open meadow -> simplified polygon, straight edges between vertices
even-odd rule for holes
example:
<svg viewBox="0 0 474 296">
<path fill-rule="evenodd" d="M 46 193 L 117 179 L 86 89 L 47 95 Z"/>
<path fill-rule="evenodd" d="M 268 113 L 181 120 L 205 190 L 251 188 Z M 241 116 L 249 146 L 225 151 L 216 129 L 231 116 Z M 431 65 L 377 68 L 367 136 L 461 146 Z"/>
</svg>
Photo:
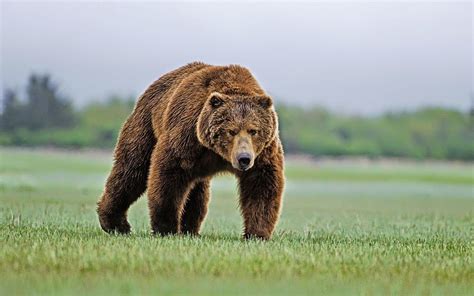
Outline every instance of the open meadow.
<svg viewBox="0 0 474 296">
<path fill-rule="evenodd" d="M 145 196 L 132 206 L 129 215 L 133 233 L 128 236 L 107 235 L 100 229 L 95 211 L 96 203 L 111 165 L 111 152 L 74 152 L 0 148 L 0 295 L 31 294 L 176 294 L 191 293 L 195 295 L 258 294 L 287 295 L 342 294 L 408 294 L 471 295 L 474 288 L 474 176 L 472 164 L 462 163 L 376 161 L 321 161 L 289 160 L 286 167 L 287 182 L 283 213 L 272 241 L 244 241 L 240 238 L 241 220 L 238 209 L 236 183 L 230 175 L 213 180 L 211 207 L 200 237 L 179 236 L 162 238 L 151 237 Z"/>
</svg>

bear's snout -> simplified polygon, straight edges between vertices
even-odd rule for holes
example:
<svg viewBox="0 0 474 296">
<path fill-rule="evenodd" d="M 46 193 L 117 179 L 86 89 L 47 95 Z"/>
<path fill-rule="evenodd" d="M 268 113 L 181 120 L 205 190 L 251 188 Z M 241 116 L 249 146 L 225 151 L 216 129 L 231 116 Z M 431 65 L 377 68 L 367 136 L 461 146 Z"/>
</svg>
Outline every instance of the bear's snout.
<svg viewBox="0 0 474 296">
<path fill-rule="evenodd" d="M 251 137 L 245 131 L 241 131 L 234 137 L 233 150 L 232 148 L 231 158 L 232 166 L 236 169 L 243 171 L 249 170 L 253 166 L 254 162 L 255 155 L 252 143 Z"/>
<path fill-rule="evenodd" d="M 246 170 L 250 167 L 251 161 L 251 156 L 249 153 L 243 152 L 245 153 L 240 153 L 237 157 L 238 165 L 239 163 L 239 168 L 242 170 Z"/>
</svg>

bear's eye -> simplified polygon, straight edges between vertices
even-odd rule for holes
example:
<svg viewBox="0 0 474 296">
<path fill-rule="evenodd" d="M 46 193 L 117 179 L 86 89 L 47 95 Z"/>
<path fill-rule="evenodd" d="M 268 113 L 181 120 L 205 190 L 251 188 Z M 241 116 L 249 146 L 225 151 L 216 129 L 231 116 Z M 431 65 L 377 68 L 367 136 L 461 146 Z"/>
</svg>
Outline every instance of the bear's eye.
<svg viewBox="0 0 474 296">
<path fill-rule="evenodd" d="M 213 96 L 210 100 L 210 103 L 212 107 L 216 108 L 222 105 L 223 104 L 223 100 L 217 96 Z"/>
<path fill-rule="evenodd" d="M 228 132 L 230 136 L 234 136 L 238 133 L 237 132 L 233 130 L 229 130 Z"/>
<path fill-rule="evenodd" d="M 251 130 L 248 130 L 248 133 L 252 136 L 256 135 L 257 134 L 257 130 L 253 129 L 249 129 Z"/>
</svg>

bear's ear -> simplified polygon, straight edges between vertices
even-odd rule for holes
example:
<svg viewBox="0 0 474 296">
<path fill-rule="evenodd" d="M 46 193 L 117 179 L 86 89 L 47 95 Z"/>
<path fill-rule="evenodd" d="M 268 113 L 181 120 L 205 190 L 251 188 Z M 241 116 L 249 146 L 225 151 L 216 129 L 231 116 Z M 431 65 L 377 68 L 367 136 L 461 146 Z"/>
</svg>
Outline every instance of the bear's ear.
<svg viewBox="0 0 474 296">
<path fill-rule="evenodd" d="M 223 105 L 224 101 L 223 95 L 219 93 L 215 92 L 213 92 L 210 97 L 209 102 L 210 105 L 214 108 L 216 108 L 222 105 Z"/>
<path fill-rule="evenodd" d="M 257 101 L 260 106 L 266 109 L 272 106 L 272 99 L 270 97 L 266 96 L 261 96 L 263 97 L 258 97 Z"/>
</svg>

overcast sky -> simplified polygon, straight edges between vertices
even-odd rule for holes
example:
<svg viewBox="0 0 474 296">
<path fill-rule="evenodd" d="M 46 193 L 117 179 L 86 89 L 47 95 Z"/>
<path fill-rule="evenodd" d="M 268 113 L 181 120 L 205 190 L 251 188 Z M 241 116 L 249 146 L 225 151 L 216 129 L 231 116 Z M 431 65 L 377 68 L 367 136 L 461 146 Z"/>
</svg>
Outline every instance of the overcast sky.
<svg viewBox="0 0 474 296">
<path fill-rule="evenodd" d="M 467 110 L 471 104 L 473 59 L 472 22 L 473 7 L 471 1 L 452 3 L 363 2 L 347 3 L 183 3 L 127 3 L 1 2 L 1 81 L 4 87 L 20 89 L 31 72 L 49 72 L 60 85 L 62 92 L 73 98 L 76 105 L 80 106 L 90 101 L 104 99 L 108 94 L 138 95 L 155 79 L 174 68 L 195 60 L 216 64 L 238 63 L 250 68 L 265 89 L 278 100 L 292 103 L 321 105 L 342 112 L 373 114 L 387 110 L 406 110 L 426 105 L 441 105 Z"/>
</svg>

